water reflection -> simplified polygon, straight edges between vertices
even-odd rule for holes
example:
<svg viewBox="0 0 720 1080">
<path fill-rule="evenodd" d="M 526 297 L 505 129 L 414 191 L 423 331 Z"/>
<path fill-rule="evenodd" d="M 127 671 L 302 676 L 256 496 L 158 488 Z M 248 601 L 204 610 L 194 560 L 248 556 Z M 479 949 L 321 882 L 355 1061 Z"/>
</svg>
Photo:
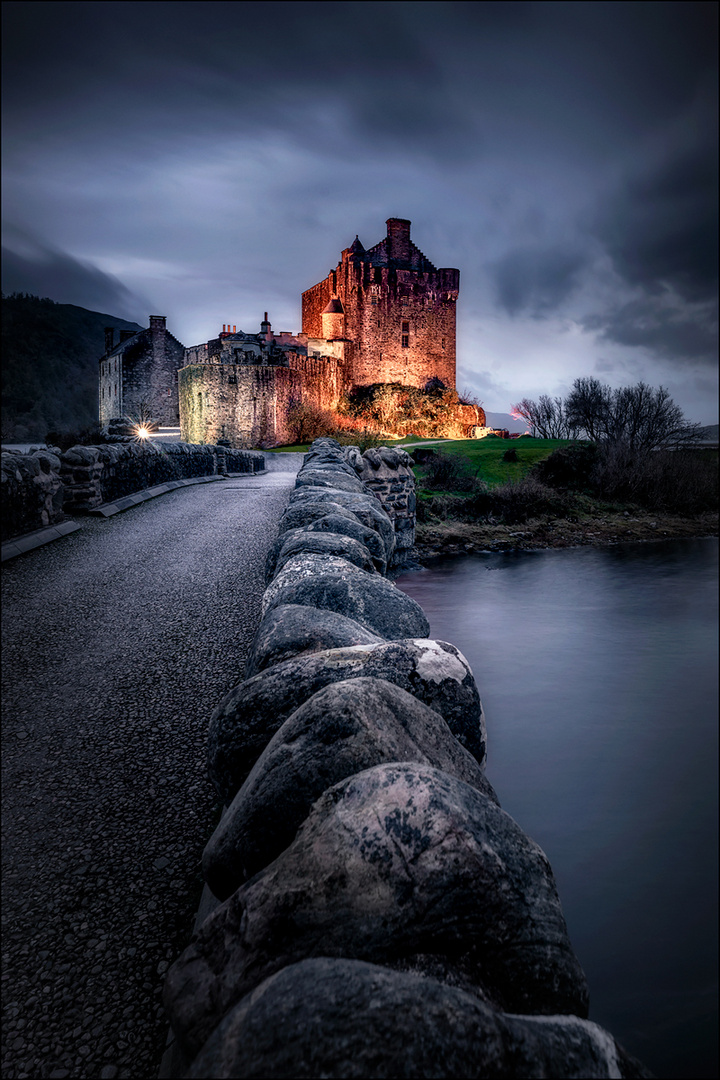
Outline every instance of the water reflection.
<svg viewBox="0 0 720 1080">
<path fill-rule="evenodd" d="M 591 983 L 591 1017 L 605 1026 L 660 1077 L 716 1077 L 717 925 L 717 540 L 689 540 L 588 549 L 465 556 L 438 562 L 430 570 L 400 577 L 398 584 L 422 605 L 430 621 L 432 636 L 451 641 L 465 654 L 475 673 L 487 715 L 489 750 L 488 774 L 504 807 L 546 851 L 553 865 L 572 940 Z"/>
</svg>

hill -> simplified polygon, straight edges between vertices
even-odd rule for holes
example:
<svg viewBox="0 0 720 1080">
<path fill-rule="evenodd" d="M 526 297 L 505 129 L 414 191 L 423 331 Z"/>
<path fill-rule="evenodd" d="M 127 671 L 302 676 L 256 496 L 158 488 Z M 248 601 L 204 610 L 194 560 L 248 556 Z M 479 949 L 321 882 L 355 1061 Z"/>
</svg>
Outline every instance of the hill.
<svg viewBox="0 0 720 1080">
<path fill-rule="evenodd" d="M 48 430 L 82 430 L 98 420 L 98 360 L 105 350 L 104 327 L 137 331 L 143 327 L 111 315 L 24 294 L 14 294 L 2 299 L 2 441 L 44 439 Z"/>
</svg>

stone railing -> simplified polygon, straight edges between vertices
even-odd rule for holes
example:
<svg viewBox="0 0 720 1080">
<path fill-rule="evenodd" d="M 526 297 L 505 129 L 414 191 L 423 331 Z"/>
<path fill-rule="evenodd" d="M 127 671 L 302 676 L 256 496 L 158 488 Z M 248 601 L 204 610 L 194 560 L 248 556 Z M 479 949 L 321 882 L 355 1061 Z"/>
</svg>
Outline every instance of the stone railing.
<svg viewBox="0 0 720 1080">
<path fill-rule="evenodd" d="M 167 481 L 210 475 L 263 471 L 264 454 L 254 451 L 237 450 L 223 445 L 197 445 L 178 443 L 110 443 L 97 446 L 76 445 L 63 453 L 59 451 L 35 450 L 27 454 L 18 451 L 2 452 L 2 540 L 54 524 L 64 519 L 66 513 L 89 511 L 105 503 Z"/>
<path fill-rule="evenodd" d="M 0 506 L 2 510 L 0 526 L 2 541 L 58 523 L 65 518 L 63 509 L 64 491 L 60 476 L 60 457 L 52 451 L 39 449 L 27 454 L 17 451 L 2 451 Z"/>
<path fill-rule="evenodd" d="M 60 475 L 64 485 L 66 510 L 75 511 L 91 510 L 102 504 L 165 481 L 228 472 L 252 472 L 262 470 L 264 461 L 263 454 L 247 451 L 238 451 L 223 447 L 189 444 L 179 442 L 144 445 L 131 443 L 73 447 L 62 455 Z"/>
<path fill-rule="evenodd" d="M 431 639 L 423 610 L 383 576 L 395 553 L 396 535 L 388 516 L 336 442 L 317 439 L 306 458 L 268 558 L 262 620 L 250 653 L 245 679 L 224 698 L 211 717 L 209 775 L 226 810 L 202 857 L 206 879 L 219 903 L 198 925 L 195 938 L 169 971 L 163 996 L 176 1039 L 160 1075 L 202 1078 L 488 1076 L 640 1077 L 650 1075 L 587 1016 L 588 998 L 585 978 L 570 944 L 550 866 L 541 850 L 500 807 L 485 774 L 485 724 L 477 686 L 465 659 L 452 644 Z"/>
</svg>

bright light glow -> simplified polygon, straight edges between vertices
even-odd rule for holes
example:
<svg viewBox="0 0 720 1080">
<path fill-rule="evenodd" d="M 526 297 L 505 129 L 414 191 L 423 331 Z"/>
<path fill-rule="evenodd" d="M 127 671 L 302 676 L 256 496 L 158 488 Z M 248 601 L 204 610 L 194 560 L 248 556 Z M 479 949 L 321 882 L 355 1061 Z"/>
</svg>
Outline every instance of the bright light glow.
<svg viewBox="0 0 720 1080">
<path fill-rule="evenodd" d="M 137 437 L 142 439 L 149 437 L 150 433 L 147 428 L 141 426 L 137 428 Z"/>
</svg>

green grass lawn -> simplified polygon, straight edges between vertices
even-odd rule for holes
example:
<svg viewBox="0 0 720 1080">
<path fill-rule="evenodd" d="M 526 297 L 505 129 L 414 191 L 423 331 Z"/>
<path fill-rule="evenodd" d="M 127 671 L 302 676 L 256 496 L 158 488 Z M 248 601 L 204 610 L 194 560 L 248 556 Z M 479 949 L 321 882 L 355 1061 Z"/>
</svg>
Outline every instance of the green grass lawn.
<svg viewBox="0 0 720 1080">
<path fill-rule="evenodd" d="M 438 449 L 442 454 L 457 455 L 463 459 L 463 473 L 477 478 L 492 486 L 522 479 L 536 463 L 546 458 L 558 447 L 571 445 L 572 440 L 537 439 L 525 436 L 515 439 L 503 439 L 496 436 L 490 436 L 477 440 L 467 440 L 445 441 Z M 503 457 L 508 450 L 515 450 L 518 460 L 514 462 L 503 461 Z M 415 472 L 421 487 L 423 467 L 416 467 Z"/>
</svg>

